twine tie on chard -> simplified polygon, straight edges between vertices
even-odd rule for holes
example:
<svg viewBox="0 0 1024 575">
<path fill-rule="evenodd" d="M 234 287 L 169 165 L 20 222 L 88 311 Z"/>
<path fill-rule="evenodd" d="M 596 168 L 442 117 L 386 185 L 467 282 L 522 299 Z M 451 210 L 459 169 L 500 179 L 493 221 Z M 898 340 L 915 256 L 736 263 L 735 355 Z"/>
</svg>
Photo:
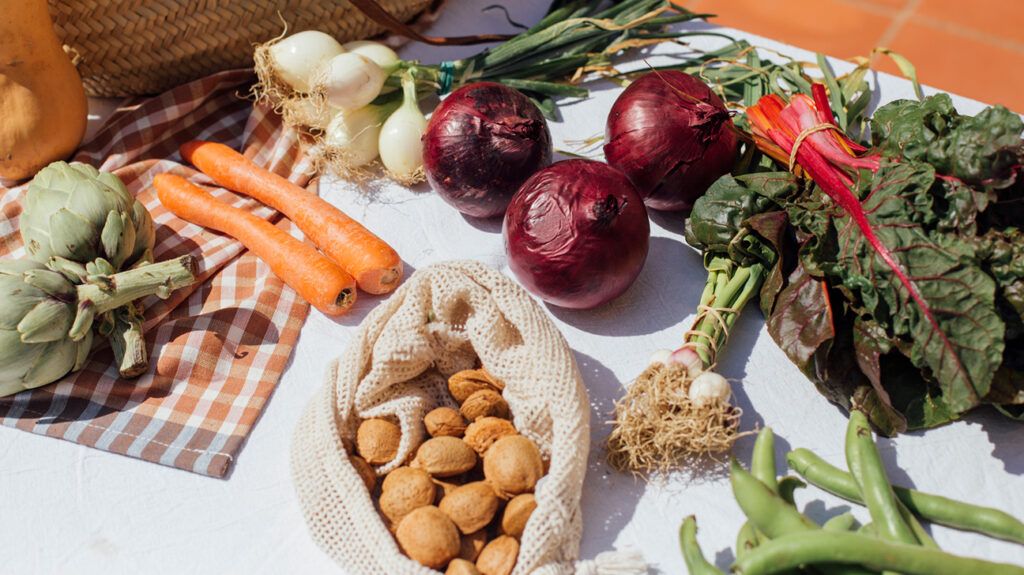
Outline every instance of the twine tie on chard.
<svg viewBox="0 0 1024 575">
<path fill-rule="evenodd" d="M 788 162 L 788 169 L 791 173 L 797 165 L 797 155 L 801 145 L 811 135 L 815 133 L 830 130 L 836 130 L 843 133 L 839 127 L 832 123 L 821 123 L 810 127 L 800 132 L 793 145 L 790 154 Z"/>
</svg>

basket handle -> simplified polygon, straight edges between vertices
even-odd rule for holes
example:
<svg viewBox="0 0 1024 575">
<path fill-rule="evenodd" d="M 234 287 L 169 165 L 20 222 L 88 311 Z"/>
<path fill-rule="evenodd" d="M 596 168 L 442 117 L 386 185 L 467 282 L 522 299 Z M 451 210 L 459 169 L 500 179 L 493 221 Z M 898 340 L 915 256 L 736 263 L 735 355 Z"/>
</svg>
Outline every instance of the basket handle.
<svg viewBox="0 0 1024 575">
<path fill-rule="evenodd" d="M 498 42 L 510 39 L 513 35 L 486 34 L 467 36 L 443 37 L 427 36 L 420 33 L 396 18 L 388 12 L 375 0 L 349 0 L 349 2 L 362 12 L 370 19 L 395 34 L 414 40 L 433 45 L 467 45 L 491 42 Z"/>
</svg>

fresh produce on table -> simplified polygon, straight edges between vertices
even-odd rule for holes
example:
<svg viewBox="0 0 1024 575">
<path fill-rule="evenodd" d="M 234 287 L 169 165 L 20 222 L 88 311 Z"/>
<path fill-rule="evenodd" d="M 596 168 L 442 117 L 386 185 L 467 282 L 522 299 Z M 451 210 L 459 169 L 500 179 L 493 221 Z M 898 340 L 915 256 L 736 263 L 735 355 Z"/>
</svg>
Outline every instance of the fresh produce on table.
<svg viewBox="0 0 1024 575">
<path fill-rule="evenodd" d="M 29 257 L 52 268 L 83 277 L 95 273 L 110 273 L 152 263 L 155 232 L 151 216 L 142 203 L 132 197 L 120 179 L 114 174 L 102 172 L 86 164 L 75 162 L 69 164 L 61 161 L 53 163 L 38 172 L 28 186 L 20 219 L 20 233 Z M 137 304 L 130 303 L 104 315 L 101 330 L 110 342 L 121 375 L 127 377 L 138 376 L 148 368 L 148 357 L 143 335 L 141 310 Z"/>
<path fill-rule="evenodd" d="M 729 172 L 735 163 L 738 146 L 737 131 L 723 102 L 700 78 L 675 70 L 654 70 L 633 81 L 618 97 L 612 107 L 607 120 L 604 151 L 607 162 L 627 175 L 638 189 L 648 207 L 660 210 L 688 210 L 716 179 Z"/>
<path fill-rule="evenodd" d="M 165 173 L 154 176 L 153 183 L 161 203 L 177 216 L 189 222 L 227 234 L 239 241 L 270 267 L 272 271 L 309 303 L 325 314 L 338 315 L 347 312 L 356 299 L 356 283 L 352 276 L 314 248 L 267 221 L 248 212 L 220 201 L 180 176 Z"/>
<path fill-rule="evenodd" d="M 423 139 L 424 168 L 427 179 L 434 191 L 443 199 L 464 214 L 483 218 L 503 215 L 512 197 L 527 178 L 552 162 L 552 144 L 550 132 L 541 110 L 523 92 L 495 82 L 476 82 L 455 90 L 434 110 Z"/>
<path fill-rule="evenodd" d="M 623 294 L 639 275 L 647 256 L 650 232 L 650 226 L 646 209 L 636 189 L 622 173 L 603 163 L 589 160 L 573 159 L 556 163 L 532 175 L 513 197 L 505 215 L 503 232 L 510 268 L 527 290 L 552 304 L 567 308 L 586 309 L 601 305 Z"/>
<path fill-rule="evenodd" d="M 901 573 L 909 575 L 937 575 L 971 573 L 1023 575 L 1024 567 L 957 556 L 942 551 L 919 522 L 925 519 L 953 527 L 1024 543 L 1024 523 L 999 510 L 955 501 L 891 485 L 864 412 L 854 409 L 851 414 L 846 440 L 846 456 L 850 474 L 831 466 L 804 448 L 795 450 L 787 456 L 791 466 L 809 483 L 858 503 L 865 503 L 872 521 L 861 527 L 850 513 L 839 515 L 820 526 L 796 509 L 792 496 L 792 488 L 807 486 L 793 477 L 777 478 L 771 429 L 765 427 L 758 436 L 749 473 L 733 458 L 730 479 L 735 499 L 749 520 L 740 531 L 732 572 L 745 575 L 800 572 L 811 567 L 817 572 L 842 574 Z M 684 560 L 690 573 L 706 575 L 722 573 L 705 559 L 696 540 L 696 519 L 688 516 L 680 530 L 680 541 Z"/>
<path fill-rule="evenodd" d="M 257 98 L 266 99 L 283 114 L 286 124 L 302 130 L 313 139 L 313 152 L 325 166 L 342 175 L 360 176 L 380 151 L 392 149 L 386 139 L 409 141 L 421 122 L 412 120 L 414 108 L 409 88 L 394 92 L 403 82 L 414 81 L 417 99 L 434 92 L 442 95 L 473 82 L 499 82 L 521 91 L 536 101 L 547 116 L 555 115 L 555 97 L 585 97 L 589 91 L 576 83 L 586 72 L 609 69 L 611 57 L 624 51 L 668 41 L 683 33 L 668 31 L 666 26 L 700 17 L 664 0 L 624 0 L 611 6 L 589 0 L 559 2 L 541 22 L 500 45 L 463 59 L 432 64 L 400 60 L 394 52 L 382 45 L 365 42 L 341 45 L 319 32 L 303 32 L 258 46 L 254 55 L 259 82 L 253 89 Z M 417 179 L 422 172 L 388 160 L 386 154 L 381 156 L 387 172 L 406 184 Z M 407 117 L 402 128 L 379 130 L 393 113 Z"/>
<path fill-rule="evenodd" d="M 171 291 L 195 282 L 196 262 L 190 255 L 115 273 L 108 266 L 108 270 L 92 269 L 87 275 L 82 265 L 82 275 L 67 273 L 73 266 L 67 265 L 52 269 L 36 261 L 25 259 L 0 261 L 0 396 L 6 396 L 55 382 L 68 373 L 82 368 L 92 348 L 93 330 L 97 328 L 97 320 L 138 299 L 152 295 L 167 297 Z"/>
<path fill-rule="evenodd" d="M 72 154 L 85 134 L 87 123 L 87 101 L 81 79 L 57 37 L 45 0 L 9 0 L 4 3 L 3 13 L 0 17 L 0 179 L 19 180 L 29 178 L 45 166 Z"/>
<path fill-rule="evenodd" d="M 284 178 L 257 165 L 228 146 L 212 142 L 192 141 L 181 146 L 181 156 L 223 187 L 253 198 L 283 213 L 296 224 L 311 241 L 339 266 L 354 277 L 360 289 L 372 294 L 390 293 L 399 285 L 403 272 L 403 263 L 394 249 L 363 226 L 317 195 L 308 192 Z"/>
<path fill-rule="evenodd" d="M 381 511 L 404 554 L 427 567 L 453 573 L 476 573 L 484 575 L 508 575 L 515 567 L 519 549 L 519 540 L 536 505 L 532 492 L 545 473 L 545 467 L 538 445 L 515 430 L 506 404 L 500 416 L 486 415 L 465 418 L 453 408 L 442 406 L 430 411 L 423 419 L 429 438 L 418 447 L 412 460 L 396 467 L 395 463 L 402 432 L 396 423 L 384 418 L 365 419 L 358 427 L 354 444 L 349 443 L 347 448 L 354 465 L 391 466 L 377 491 L 376 477 L 371 467 L 366 482 L 369 493 L 376 497 Z M 457 372 L 448 380 L 452 400 L 466 413 L 466 405 L 482 394 L 495 394 L 497 403 L 504 403 L 501 393 L 505 386 L 482 369 Z M 467 427 L 498 418 L 512 430 L 481 450 L 464 439 Z"/>
</svg>

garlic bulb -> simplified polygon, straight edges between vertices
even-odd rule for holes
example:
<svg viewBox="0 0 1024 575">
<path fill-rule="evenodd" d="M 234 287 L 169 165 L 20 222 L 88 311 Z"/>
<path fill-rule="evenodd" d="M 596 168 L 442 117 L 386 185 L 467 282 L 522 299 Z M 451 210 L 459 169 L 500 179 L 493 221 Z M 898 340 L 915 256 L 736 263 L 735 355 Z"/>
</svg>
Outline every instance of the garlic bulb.
<svg viewBox="0 0 1024 575">
<path fill-rule="evenodd" d="M 423 152 L 422 137 L 427 125 L 427 120 L 419 109 L 414 80 L 408 75 L 402 80 L 403 90 L 403 103 L 385 122 L 379 135 L 379 149 L 382 162 L 386 169 L 394 176 L 400 179 L 409 179 L 414 178 L 423 165 Z"/>
<path fill-rule="evenodd" d="M 270 46 L 269 51 L 276 74 L 286 83 L 298 92 L 307 93 L 311 90 L 311 79 L 320 66 L 330 59 L 344 52 L 343 46 L 327 33 L 309 30 L 297 33 L 283 39 Z"/>
<path fill-rule="evenodd" d="M 380 93 L 387 76 L 386 72 L 372 60 L 359 54 L 345 52 L 335 56 L 324 65 L 323 69 L 317 76 L 316 89 L 323 91 L 327 101 L 331 106 L 344 110 L 354 110 L 369 105 Z"/>
<path fill-rule="evenodd" d="M 343 45 L 345 51 L 361 55 L 369 59 L 385 70 L 394 67 L 400 60 L 396 52 L 389 47 L 381 43 L 370 41 L 362 40 L 358 41 L 349 42 Z"/>
<path fill-rule="evenodd" d="M 688 397 L 692 403 L 698 407 L 709 405 L 713 405 L 719 402 L 723 403 L 728 402 L 731 395 L 731 388 L 729 383 L 724 377 L 716 373 L 709 371 L 705 371 L 695 378 L 691 383 L 688 392 Z"/>
</svg>

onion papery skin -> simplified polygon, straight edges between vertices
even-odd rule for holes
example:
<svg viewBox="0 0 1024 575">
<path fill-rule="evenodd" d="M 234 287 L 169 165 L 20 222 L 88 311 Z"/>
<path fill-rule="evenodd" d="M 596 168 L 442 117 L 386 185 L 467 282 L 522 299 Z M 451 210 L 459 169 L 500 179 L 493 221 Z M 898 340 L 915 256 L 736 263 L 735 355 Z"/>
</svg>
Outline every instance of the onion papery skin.
<svg viewBox="0 0 1024 575">
<path fill-rule="evenodd" d="M 625 173 L 638 189 L 648 207 L 658 210 L 673 211 L 690 210 L 695 202 L 715 180 L 729 172 L 735 163 L 738 147 L 738 138 L 729 113 L 720 99 L 704 82 L 693 76 L 677 71 L 648 72 L 628 86 L 614 103 L 607 119 L 604 152 L 608 163 Z"/>
<path fill-rule="evenodd" d="M 587 309 L 599 306 L 623 294 L 634 281 L 642 269 L 648 253 L 650 226 L 646 209 L 638 192 L 625 175 L 606 164 L 590 160 L 574 159 L 556 163 L 529 178 L 511 200 L 503 225 L 505 246 L 510 268 L 527 290 L 552 304 L 566 308 Z"/>
<path fill-rule="evenodd" d="M 480 82 L 464 86 L 448 96 L 434 111 L 423 138 L 424 150 L 424 167 L 429 184 L 447 202 L 466 215 L 483 218 L 499 216 L 504 213 L 512 197 L 528 177 L 552 162 L 552 141 L 547 124 L 540 110 L 521 92 L 498 83 Z"/>
</svg>

